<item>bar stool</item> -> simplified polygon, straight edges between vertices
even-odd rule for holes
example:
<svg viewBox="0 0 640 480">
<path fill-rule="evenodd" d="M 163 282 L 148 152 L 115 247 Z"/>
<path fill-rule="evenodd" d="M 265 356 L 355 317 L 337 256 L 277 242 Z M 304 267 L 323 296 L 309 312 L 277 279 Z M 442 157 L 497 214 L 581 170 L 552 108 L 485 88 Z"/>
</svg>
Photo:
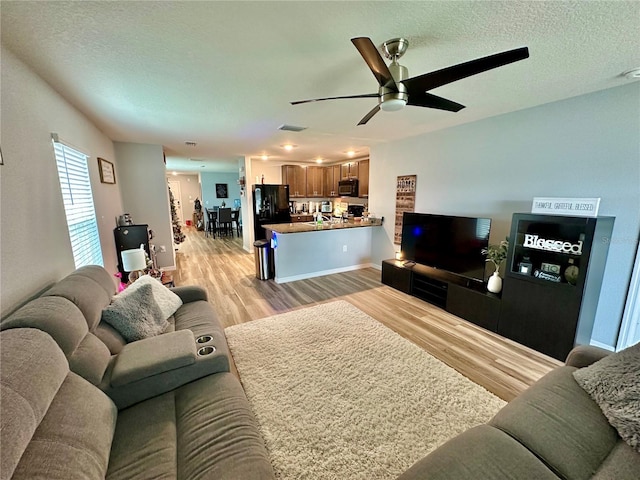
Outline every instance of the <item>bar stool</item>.
<svg viewBox="0 0 640 480">
<path fill-rule="evenodd" d="M 231 236 L 233 236 L 233 229 L 231 228 L 232 222 L 232 217 L 231 208 L 220 208 L 218 211 L 218 216 L 219 232 L 221 236 L 222 234 L 223 230 L 225 234 L 231 233 Z"/>
<path fill-rule="evenodd" d="M 233 223 L 235 223 L 236 232 L 238 236 L 238 238 L 241 234 L 242 229 L 240 213 L 240 208 L 236 209 L 238 210 L 232 211 L 232 229 L 233 227 Z"/>
<path fill-rule="evenodd" d="M 217 213 L 213 210 L 207 209 L 207 226 L 205 232 L 205 237 L 212 236 L 215 238 L 217 218 Z"/>
</svg>

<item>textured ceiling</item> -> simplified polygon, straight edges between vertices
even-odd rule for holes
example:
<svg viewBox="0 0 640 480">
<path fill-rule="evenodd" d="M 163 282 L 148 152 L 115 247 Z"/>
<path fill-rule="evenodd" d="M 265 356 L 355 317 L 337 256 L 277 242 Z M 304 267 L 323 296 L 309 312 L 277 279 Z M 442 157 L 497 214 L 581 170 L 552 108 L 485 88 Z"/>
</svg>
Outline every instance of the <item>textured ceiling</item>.
<svg viewBox="0 0 640 480">
<path fill-rule="evenodd" d="M 151 1 L 15 2 L 3 0 L 0 4 L 2 42 L 115 141 L 163 144 L 170 169 L 205 171 L 237 171 L 238 157 L 269 155 L 272 162 L 310 162 L 321 156 L 326 162 L 346 159 L 346 151 L 354 149 L 358 157 L 376 143 L 398 139 L 627 83 L 621 72 L 640 66 L 640 2 L 443 1 L 439 2 L 221 2 Z M 340 100 L 291 106 L 291 100 L 377 92 L 376 81 L 349 39 L 358 36 L 369 36 L 376 44 L 403 35 L 411 44 L 401 61 L 413 76 L 520 46 L 528 46 L 531 58 L 435 89 L 431 92 L 467 106 L 459 114 L 409 106 L 398 112 L 381 112 L 363 127 L 355 125 L 376 103 L 375 99 Z M 299 134 L 277 130 L 282 123 L 309 127 Z M 287 141 L 298 146 L 289 154 L 280 147 Z M 185 147 L 184 141 L 197 141 L 197 147 Z"/>
</svg>

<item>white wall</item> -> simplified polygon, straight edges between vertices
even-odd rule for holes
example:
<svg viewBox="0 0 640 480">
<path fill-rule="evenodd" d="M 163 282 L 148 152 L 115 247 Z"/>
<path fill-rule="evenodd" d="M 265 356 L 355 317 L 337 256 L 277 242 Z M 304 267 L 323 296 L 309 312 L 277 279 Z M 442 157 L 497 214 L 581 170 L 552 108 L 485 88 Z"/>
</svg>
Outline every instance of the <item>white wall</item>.
<svg viewBox="0 0 640 480">
<path fill-rule="evenodd" d="M 157 246 L 157 262 L 159 267 L 166 268 L 175 267 L 175 259 L 173 247 L 173 235 L 167 181 L 162 146 L 158 145 L 115 142 L 114 147 L 120 170 L 121 187 L 123 208 L 130 213 L 135 224 L 147 224 L 154 233 L 153 243 Z M 166 253 L 160 253 L 161 246 L 166 246 Z"/>
<path fill-rule="evenodd" d="M 0 166 L 0 205 L 1 209 L 0 246 L 0 300 L 2 317 L 75 269 L 51 140 L 51 132 L 58 133 L 60 138 L 90 156 L 89 167 L 105 267 L 112 273 L 116 272 L 117 261 L 113 232 L 116 217 L 123 212 L 118 184 L 100 184 L 97 157 L 105 158 L 115 164 L 117 182 L 120 181 L 119 166 L 114 154 L 113 142 L 3 46 L 1 50 L 1 145 L 4 165 Z"/>
<path fill-rule="evenodd" d="M 631 84 L 439 131 L 413 138 L 371 147 L 370 211 L 385 217 L 385 228 L 374 231 L 373 260 L 377 264 L 393 255 L 393 223 L 395 207 L 395 180 L 398 175 L 417 174 L 416 212 L 492 217 L 491 243 L 496 243 L 508 235 L 513 212 L 529 212 L 533 196 L 562 197 L 602 197 L 600 215 L 616 217 L 592 340 L 610 346 L 615 346 L 640 228 L 640 83 Z"/>
</svg>

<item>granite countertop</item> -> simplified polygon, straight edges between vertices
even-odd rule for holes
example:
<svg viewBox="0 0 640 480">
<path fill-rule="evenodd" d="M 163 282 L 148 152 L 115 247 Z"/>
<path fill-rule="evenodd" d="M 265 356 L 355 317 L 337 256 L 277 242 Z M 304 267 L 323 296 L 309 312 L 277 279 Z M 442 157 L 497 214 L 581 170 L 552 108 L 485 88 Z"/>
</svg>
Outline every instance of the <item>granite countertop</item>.
<svg viewBox="0 0 640 480">
<path fill-rule="evenodd" d="M 351 221 L 344 223 L 339 223 L 323 222 L 322 226 L 319 226 L 314 223 L 313 225 L 307 222 L 284 223 L 280 224 L 266 224 L 262 226 L 266 229 L 281 234 L 295 233 L 333 230 L 340 230 L 353 228 L 374 227 L 383 225 L 381 219 L 375 219 L 367 222 L 362 221 L 358 222 Z"/>
</svg>

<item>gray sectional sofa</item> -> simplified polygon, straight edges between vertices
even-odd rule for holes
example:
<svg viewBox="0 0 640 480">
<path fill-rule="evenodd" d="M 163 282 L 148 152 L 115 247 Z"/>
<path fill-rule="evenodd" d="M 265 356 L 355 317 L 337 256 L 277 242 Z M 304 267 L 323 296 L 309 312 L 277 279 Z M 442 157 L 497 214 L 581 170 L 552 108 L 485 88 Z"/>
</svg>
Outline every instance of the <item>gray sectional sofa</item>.
<svg viewBox="0 0 640 480">
<path fill-rule="evenodd" d="M 569 355 L 565 365 L 552 371 L 498 412 L 488 424 L 473 428 L 452 439 L 419 461 L 396 480 L 454 480 L 471 479 L 494 480 L 587 480 L 636 480 L 640 478 L 640 453 L 623 440 L 609 422 L 598 405 L 575 380 L 573 373 L 579 368 L 586 367 L 608 355 L 606 351 L 594 347 L 583 346 L 574 348 Z M 629 396 L 638 403 L 639 380 L 636 374 Z M 636 423 L 640 417 L 640 412 L 636 412 Z M 638 356 L 634 360 L 637 372 Z"/>
<path fill-rule="evenodd" d="M 273 479 L 274 475 L 267 452 L 239 380 L 230 370 L 231 360 L 223 329 L 203 290 L 197 287 L 179 287 L 172 290 L 182 299 L 182 306 L 173 314 L 165 333 L 128 344 L 117 331 L 101 320 L 101 313 L 115 293 L 115 283 L 103 267 L 82 267 L 0 322 L 1 379 L 0 478 L 91 479 L 95 478 L 124 479 L 162 478 L 171 479 Z"/>
</svg>

